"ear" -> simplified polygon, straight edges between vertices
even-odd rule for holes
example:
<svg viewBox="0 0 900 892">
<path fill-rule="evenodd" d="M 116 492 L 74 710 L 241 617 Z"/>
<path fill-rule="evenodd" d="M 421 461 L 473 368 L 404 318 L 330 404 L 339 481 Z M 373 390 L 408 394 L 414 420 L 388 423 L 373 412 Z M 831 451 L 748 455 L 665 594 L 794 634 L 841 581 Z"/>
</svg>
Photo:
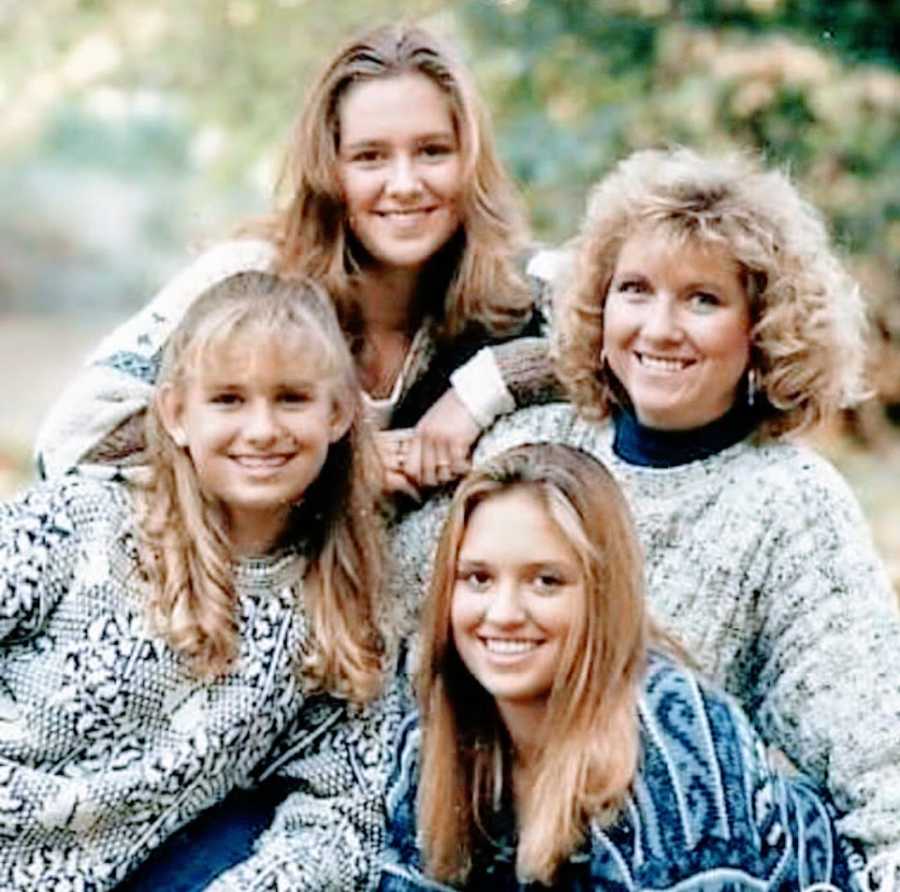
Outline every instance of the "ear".
<svg viewBox="0 0 900 892">
<path fill-rule="evenodd" d="M 165 383 L 159 387 L 155 399 L 158 414 L 164 428 L 177 446 L 183 448 L 187 446 L 187 435 L 183 425 L 183 401 L 180 391 L 171 383 Z"/>
<path fill-rule="evenodd" d="M 329 439 L 330 443 L 334 443 L 341 439 L 348 431 L 353 421 L 353 412 L 352 405 L 347 401 L 343 401 L 338 399 L 334 399 L 332 405 L 331 417 L 329 423 Z"/>
</svg>

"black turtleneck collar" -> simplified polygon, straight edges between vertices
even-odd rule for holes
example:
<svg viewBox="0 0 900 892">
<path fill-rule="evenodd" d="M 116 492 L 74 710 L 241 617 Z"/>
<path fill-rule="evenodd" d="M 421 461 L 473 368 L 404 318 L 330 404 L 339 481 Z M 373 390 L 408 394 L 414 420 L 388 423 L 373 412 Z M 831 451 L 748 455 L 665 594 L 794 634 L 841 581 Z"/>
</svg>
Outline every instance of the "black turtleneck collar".
<svg viewBox="0 0 900 892">
<path fill-rule="evenodd" d="M 642 425 L 629 408 L 618 406 L 613 411 L 614 435 L 613 450 L 617 456 L 630 464 L 657 468 L 674 467 L 707 458 L 743 440 L 755 430 L 766 413 L 766 399 L 758 399 L 754 406 L 750 406 L 740 397 L 724 415 L 704 426 L 687 430 L 659 430 Z"/>
</svg>

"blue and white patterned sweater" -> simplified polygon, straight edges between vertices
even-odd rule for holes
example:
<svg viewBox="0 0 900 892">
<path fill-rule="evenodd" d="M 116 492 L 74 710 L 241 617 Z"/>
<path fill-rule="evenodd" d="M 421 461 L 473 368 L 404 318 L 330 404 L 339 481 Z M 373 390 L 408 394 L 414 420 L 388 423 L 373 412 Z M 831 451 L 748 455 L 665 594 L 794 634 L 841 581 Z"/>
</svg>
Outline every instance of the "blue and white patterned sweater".
<svg viewBox="0 0 900 892">
<path fill-rule="evenodd" d="M 838 846 L 829 811 L 809 783 L 800 778 L 787 779 L 770 769 L 762 742 L 730 699 L 702 687 L 693 676 L 661 657 L 652 658 L 639 701 L 640 768 L 622 812 L 608 827 L 592 822 L 584 845 L 562 866 L 553 888 L 563 892 L 663 890 L 756 890 L 760 892 L 782 892 L 807 889 L 820 882 L 842 890 L 853 888 L 844 855 Z M 386 798 L 389 824 L 386 857 L 379 889 L 383 892 L 447 888 L 424 875 L 415 819 L 420 731 L 415 714 L 402 726 Z M 519 882 L 515 876 L 512 844 L 486 844 L 487 851 L 476 853 L 477 869 L 466 888 L 509 892 L 546 887 Z"/>
</svg>

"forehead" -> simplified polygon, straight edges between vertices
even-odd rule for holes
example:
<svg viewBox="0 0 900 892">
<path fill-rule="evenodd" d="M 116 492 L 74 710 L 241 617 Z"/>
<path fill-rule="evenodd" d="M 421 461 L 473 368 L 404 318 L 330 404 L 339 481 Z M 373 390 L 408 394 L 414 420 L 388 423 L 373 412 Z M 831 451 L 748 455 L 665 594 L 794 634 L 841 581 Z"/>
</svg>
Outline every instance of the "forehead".
<svg viewBox="0 0 900 892">
<path fill-rule="evenodd" d="M 255 379 L 294 381 L 315 381 L 333 376 L 335 371 L 332 359 L 319 338 L 313 333 L 300 328 L 289 332 L 255 332 L 251 331 L 231 332 L 223 336 L 211 338 L 196 347 L 187 365 L 192 377 L 205 382 L 219 381 L 226 379 L 239 383 Z"/>
<path fill-rule="evenodd" d="M 663 266 L 686 275 L 700 271 L 706 274 L 728 277 L 740 277 L 741 268 L 733 253 L 724 243 L 682 231 L 663 225 L 640 227 L 624 240 L 619 251 L 616 266 L 617 270 L 638 270 Z"/>
<path fill-rule="evenodd" d="M 391 140 L 406 135 L 453 132 L 454 124 L 448 95 L 430 78 L 420 72 L 409 72 L 392 76 L 361 80 L 351 85 L 342 95 L 339 105 L 340 136 L 342 143 L 370 140 Z"/>
<path fill-rule="evenodd" d="M 494 561 L 501 563 L 530 563 L 546 561 L 578 562 L 577 555 L 573 546 L 553 517 L 544 500 L 533 487 L 517 486 L 491 495 L 478 502 L 469 515 L 460 550 L 460 559 Z"/>
</svg>

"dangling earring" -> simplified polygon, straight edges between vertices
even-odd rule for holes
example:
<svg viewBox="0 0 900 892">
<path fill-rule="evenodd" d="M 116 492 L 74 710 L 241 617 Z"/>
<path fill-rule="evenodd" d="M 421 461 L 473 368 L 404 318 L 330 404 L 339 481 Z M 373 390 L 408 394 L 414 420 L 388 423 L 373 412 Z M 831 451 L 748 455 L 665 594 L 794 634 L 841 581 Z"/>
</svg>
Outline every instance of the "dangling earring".
<svg viewBox="0 0 900 892">
<path fill-rule="evenodd" d="M 747 403 L 751 408 L 755 402 L 758 387 L 757 376 L 757 372 L 755 368 L 751 368 L 748 372 L 747 379 Z"/>
<path fill-rule="evenodd" d="M 606 352 L 605 347 L 601 349 L 599 367 L 601 371 L 605 368 L 607 361 L 607 356 Z"/>
</svg>

